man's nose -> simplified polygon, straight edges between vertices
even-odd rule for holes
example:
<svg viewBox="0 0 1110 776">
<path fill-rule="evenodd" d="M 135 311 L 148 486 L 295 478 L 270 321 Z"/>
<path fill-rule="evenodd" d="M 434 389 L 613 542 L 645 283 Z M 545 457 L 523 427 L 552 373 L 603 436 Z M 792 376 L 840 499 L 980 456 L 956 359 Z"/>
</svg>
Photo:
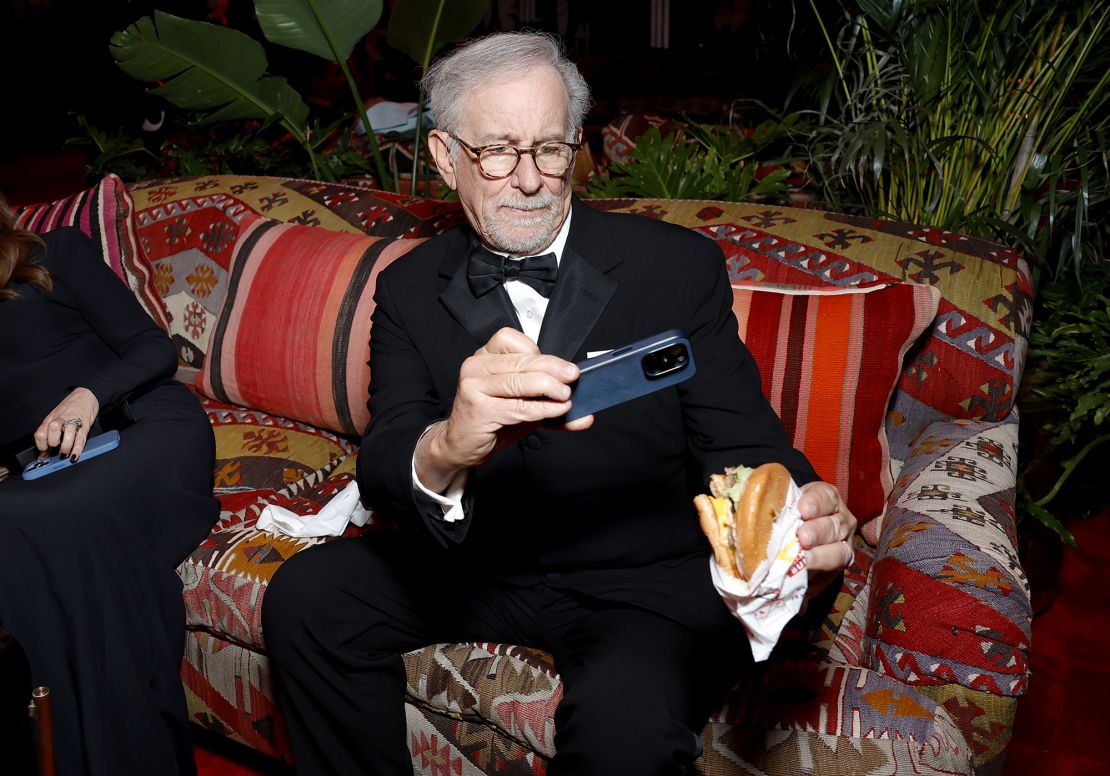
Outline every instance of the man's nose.
<svg viewBox="0 0 1110 776">
<path fill-rule="evenodd" d="M 534 157 L 530 154 L 522 154 L 513 176 L 514 186 L 524 193 L 531 194 L 538 192 L 543 185 L 543 177 L 536 165 Z"/>
</svg>

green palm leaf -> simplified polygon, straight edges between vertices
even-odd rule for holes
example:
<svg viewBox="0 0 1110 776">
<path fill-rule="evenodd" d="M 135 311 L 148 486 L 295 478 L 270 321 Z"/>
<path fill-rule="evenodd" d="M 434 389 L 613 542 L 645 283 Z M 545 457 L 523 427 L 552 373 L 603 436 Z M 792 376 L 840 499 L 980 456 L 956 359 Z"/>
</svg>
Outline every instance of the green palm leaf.
<svg viewBox="0 0 1110 776">
<path fill-rule="evenodd" d="M 388 40 L 391 45 L 407 54 L 426 69 L 433 53 L 443 47 L 446 43 L 461 39 L 471 32 L 485 14 L 489 6 L 488 0 L 429 0 L 406 0 L 397 4 L 392 12 L 387 31 Z"/>
<path fill-rule="evenodd" d="M 155 11 L 153 17 L 145 17 L 111 37 L 110 52 L 122 70 L 138 80 L 163 82 L 153 93 L 186 110 L 211 111 L 202 116 L 202 123 L 236 119 L 278 119 L 303 142 L 302 127 L 308 116 L 308 107 L 284 79 L 266 75 L 267 63 L 261 44 L 235 30 Z"/>
<path fill-rule="evenodd" d="M 382 0 L 255 0 L 256 15 L 263 33 L 267 39 L 276 44 L 308 52 L 330 61 L 341 62 L 349 57 L 356 43 L 377 25 L 383 9 Z"/>
</svg>

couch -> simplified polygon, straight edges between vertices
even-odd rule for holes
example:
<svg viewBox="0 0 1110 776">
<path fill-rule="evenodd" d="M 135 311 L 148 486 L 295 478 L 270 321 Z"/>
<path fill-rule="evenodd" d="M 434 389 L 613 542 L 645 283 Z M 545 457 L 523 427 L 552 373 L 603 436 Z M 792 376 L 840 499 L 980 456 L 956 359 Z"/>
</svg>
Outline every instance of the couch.
<svg viewBox="0 0 1110 776">
<path fill-rule="evenodd" d="M 1018 420 L 1014 400 L 1025 356 L 1031 309 L 1030 274 L 1024 260 L 1004 247 L 934 228 L 770 205 L 658 200 L 608 200 L 589 204 L 681 224 L 719 242 L 726 257 L 741 332 L 762 368 L 764 390 L 820 474 L 842 487 L 861 522 L 854 560 L 841 582 L 790 624 L 772 655 L 733 689 L 702 731 L 704 774 L 781 774 L 1000 773 L 1019 697 L 1028 685 L 1031 612 L 1028 586 L 1016 552 L 1015 483 Z M 268 581 L 286 558 L 325 539 L 295 539 L 263 533 L 254 525 L 266 503 L 310 514 L 353 480 L 360 430 L 365 425 L 369 319 L 376 273 L 420 242 L 463 222 L 457 203 L 395 195 L 355 185 L 259 177 L 210 176 L 141 182 L 128 187 L 112 175 L 81 195 L 19 211 L 23 224 L 41 232 L 63 223 L 78 224 L 100 242 L 108 262 L 177 344 L 182 379 L 193 386 L 217 436 L 215 490 L 223 509 L 210 535 L 180 567 L 189 631 L 181 673 L 193 722 L 277 759 L 293 758 L 276 698 L 259 615 Z M 437 644 L 407 655 L 409 743 L 418 774 L 542 774 L 553 751 L 552 712 L 562 693 L 548 656 L 523 644 Z M 375 513 L 366 527 L 345 532 L 389 530 L 391 517 Z"/>
</svg>

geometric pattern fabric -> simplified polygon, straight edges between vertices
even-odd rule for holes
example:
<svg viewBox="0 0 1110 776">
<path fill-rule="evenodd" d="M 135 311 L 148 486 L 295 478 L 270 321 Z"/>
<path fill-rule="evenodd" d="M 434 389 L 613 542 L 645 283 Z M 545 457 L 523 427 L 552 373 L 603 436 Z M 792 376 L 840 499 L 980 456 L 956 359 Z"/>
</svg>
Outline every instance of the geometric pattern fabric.
<svg viewBox="0 0 1110 776">
<path fill-rule="evenodd" d="M 766 205 L 652 200 L 589 202 L 599 209 L 633 211 L 689 226 L 721 243 L 733 281 L 826 287 L 909 281 L 935 287 L 941 294 L 937 317 L 906 355 L 885 417 L 893 484 L 881 531 L 870 544 L 856 536 L 856 560 L 829 604 L 792 624 L 767 665 L 741 683 L 703 731 L 702 773 L 955 773 L 988 772 L 1000 761 L 1028 675 L 1030 609 L 1027 585 L 1017 559 L 1014 514 L 1016 427 L 1012 395 L 1023 365 L 1028 331 L 1029 274 L 1025 263 L 1009 252 L 981 241 L 906 225 Z M 193 720 L 275 756 L 289 758 L 288 742 L 272 701 L 272 686 L 258 614 L 268 580 L 282 560 L 318 540 L 286 540 L 259 533 L 254 525 L 265 502 L 310 513 L 352 479 L 357 453 L 354 440 L 266 412 L 203 399 L 217 438 L 217 487 L 222 517 L 208 539 L 181 567 L 190 633 L 183 674 Z M 408 654 L 410 732 L 415 771 L 422 774 L 543 773 L 552 745 L 551 713 L 562 689 L 545 656 L 513 645 L 446 643 Z M 254 208 L 224 203 L 201 205 L 195 191 L 170 200 L 191 213 L 193 235 Z M 150 229 L 168 219 L 146 193 L 133 192 L 139 214 L 148 216 L 144 248 L 154 268 L 176 249 Z M 230 198 L 227 180 L 213 175 L 210 189 Z M 381 530 L 374 516 L 362 531 Z"/>
</svg>

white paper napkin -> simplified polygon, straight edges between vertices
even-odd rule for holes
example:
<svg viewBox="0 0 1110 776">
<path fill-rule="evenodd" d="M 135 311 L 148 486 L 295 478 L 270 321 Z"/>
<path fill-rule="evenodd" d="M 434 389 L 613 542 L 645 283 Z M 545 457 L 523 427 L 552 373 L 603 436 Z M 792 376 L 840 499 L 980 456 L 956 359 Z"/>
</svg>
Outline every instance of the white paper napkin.
<svg viewBox="0 0 1110 776">
<path fill-rule="evenodd" d="M 774 523 L 767 557 L 756 569 L 748 581 L 733 577 L 721 569 L 713 556 L 710 557 L 711 575 L 715 587 L 730 610 L 745 626 L 756 662 L 767 659 L 786 624 L 801 609 L 807 588 L 807 556 L 802 550 L 796 533 L 803 520 L 796 507 L 801 490 L 791 481 L 785 507 Z"/>
<path fill-rule="evenodd" d="M 318 513 L 310 515 L 299 515 L 285 508 L 271 504 L 264 508 L 257 521 L 256 527 L 265 532 L 299 538 L 334 536 L 340 536 L 349 523 L 360 527 L 366 524 L 372 513 L 361 505 L 357 482 L 352 481 L 346 488 L 334 496 Z"/>
</svg>

